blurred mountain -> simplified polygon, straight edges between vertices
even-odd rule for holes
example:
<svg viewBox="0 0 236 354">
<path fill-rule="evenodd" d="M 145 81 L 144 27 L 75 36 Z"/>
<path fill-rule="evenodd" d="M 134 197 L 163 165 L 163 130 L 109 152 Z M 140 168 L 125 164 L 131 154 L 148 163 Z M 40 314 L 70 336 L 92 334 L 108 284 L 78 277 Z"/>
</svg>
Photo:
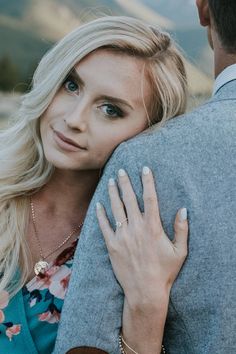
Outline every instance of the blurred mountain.
<svg viewBox="0 0 236 354">
<path fill-rule="evenodd" d="M 186 28 L 186 29 L 198 27 L 197 8 L 196 10 L 195 0 L 179 0 L 175 1 L 171 0 L 142 0 L 142 2 L 148 6 L 152 10 L 159 13 L 175 23 L 177 28 Z"/>
<path fill-rule="evenodd" d="M 0 0 L 0 58 L 4 56 L 9 56 L 14 63 L 21 69 L 21 77 L 23 81 L 30 78 L 33 70 L 44 53 L 50 48 L 52 44 L 81 23 L 101 15 L 129 15 L 143 19 L 151 23 L 157 24 L 172 34 L 184 51 L 188 60 L 187 69 L 190 82 L 191 92 L 199 94 L 205 94 L 209 93 L 211 89 L 212 81 L 209 75 L 211 73 L 212 57 L 207 45 L 206 36 L 198 24 L 195 6 L 195 0 L 100 0 L 98 1 L 92 0 Z"/>
</svg>

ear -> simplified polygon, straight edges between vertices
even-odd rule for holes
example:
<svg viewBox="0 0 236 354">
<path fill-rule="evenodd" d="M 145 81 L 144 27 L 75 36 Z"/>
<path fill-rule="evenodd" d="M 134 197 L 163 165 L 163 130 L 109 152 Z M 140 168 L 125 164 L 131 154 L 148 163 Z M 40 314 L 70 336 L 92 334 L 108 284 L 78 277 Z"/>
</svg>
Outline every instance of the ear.
<svg viewBox="0 0 236 354">
<path fill-rule="evenodd" d="M 210 25 L 210 14 L 208 0 L 196 0 L 196 3 L 198 10 L 199 17 L 201 25 L 205 27 Z"/>
</svg>

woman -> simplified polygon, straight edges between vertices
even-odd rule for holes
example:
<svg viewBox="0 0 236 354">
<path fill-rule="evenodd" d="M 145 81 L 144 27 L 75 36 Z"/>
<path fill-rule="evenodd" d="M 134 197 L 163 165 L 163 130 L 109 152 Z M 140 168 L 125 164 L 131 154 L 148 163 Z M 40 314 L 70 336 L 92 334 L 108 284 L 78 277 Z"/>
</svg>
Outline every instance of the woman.
<svg viewBox="0 0 236 354">
<path fill-rule="evenodd" d="M 34 75 L 32 90 L 25 95 L 14 124 L 0 135 L 0 159 L 1 163 L 0 180 L 0 275 L 0 347 L 10 353 L 50 353 L 54 345 L 64 297 L 68 286 L 73 260 L 73 255 L 87 209 L 105 163 L 117 145 L 139 133 L 155 123 L 161 123 L 183 112 L 186 105 L 186 76 L 181 56 L 167 34 L 136 19 L 124 17 L 104 17 L 86 24 L 70 33 L 43 57 Z M 161 285 L 170 288 L 185 258 L 187 231 L 186 210 L 181 210 L 176 219 L 176 241 L 184 235 L 184 242 L 172 244 L 161 230 L 156 197 L 152 178 L 145 168 L 143 177 L 144 189 L 154 202 L 149 211 L 145 210 L 144 216 L 150 225 L 158 220 L 158 230 L 149 229 L 150 239 L 149 251 L 153 248 L 157 238 L 161 238 L 160 251 L 167 256 L 162 260 L 161 254 L 152 254 L 158 267 L 158 281 Z M 120 270 L 124 255 L 117 251 L 112 260 L 115 273 L 129 299 L 129 290 L 126 285 L 126 274 Z M 132 333 L 132 322 L 126 305 L 124 311 L 123 339 L 136 345 Z M 158 309 L 158 342 L 155 337 L 153 346 L 159 350 L 166 310 L 164 306 Z M 98 216 L 110 252 L 112 248 L 108 240 L 110 230 L 100 205 L 98 205 Z M 112 179 L 109 188 L 115 218 L 121 202 Z M 134 214 L 128 200 L 124 204 L 130 219 Z M 121 338 L 121 351 L 128 353 L 132 351 Z M 121 214 L 117 226 L 122 226 L 126 218 L 125 214 Z M 157 276 L 153 277 L 151 269 L 148 287 L 152 287 L 151 280 L 157 280 Z M 132 192 L 127 179 L 123 191 L 128 188 L 127 196 Z M 142 286 L 137 274 L 134 278 L 138 288 Z M 170 265 L 168 271 L 164 270 L 167 258 Z M 130 233 L 135 233 L 134 227 L 130 224 Z M 123 181 L 127 178 L 121 170 Z M 168 303 L 168 294 L 163 302 Z M 119 248 L 129 235 L 121 241 Z M 146 251 L 147 261 L 150 254 Z"/>
</svg>

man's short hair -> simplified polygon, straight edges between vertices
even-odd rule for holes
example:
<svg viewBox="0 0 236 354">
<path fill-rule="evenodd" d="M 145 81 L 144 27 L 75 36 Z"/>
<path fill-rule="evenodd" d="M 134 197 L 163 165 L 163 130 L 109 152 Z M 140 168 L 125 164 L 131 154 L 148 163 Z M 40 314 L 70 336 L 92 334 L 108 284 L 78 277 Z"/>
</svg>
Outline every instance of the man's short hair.
<svg viewBox="0 0 236 354">
<path fill-rule="evenodd" d="M 236 53 L 236 0 L 208 0 L 210 10 L 212 14 L 219 37 L 225 49 L 230 53 Z"/>
</svg>

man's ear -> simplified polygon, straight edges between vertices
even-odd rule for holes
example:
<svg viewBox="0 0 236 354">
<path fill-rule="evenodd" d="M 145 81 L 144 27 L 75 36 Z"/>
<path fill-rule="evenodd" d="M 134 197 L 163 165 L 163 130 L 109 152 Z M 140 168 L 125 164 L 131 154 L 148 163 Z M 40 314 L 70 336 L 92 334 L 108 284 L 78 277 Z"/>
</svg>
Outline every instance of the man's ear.
<svg viewBox="0 0 236 354">
<path fill-rule="evenodd" d="M 210 25 L 211 21 L 210 20 L 210 12 L 209 7 L 208 0 L 196 0 L 196 3 L 198 10 L 199 17 L 201 25 L 205 27 Z"/>
</svg>

